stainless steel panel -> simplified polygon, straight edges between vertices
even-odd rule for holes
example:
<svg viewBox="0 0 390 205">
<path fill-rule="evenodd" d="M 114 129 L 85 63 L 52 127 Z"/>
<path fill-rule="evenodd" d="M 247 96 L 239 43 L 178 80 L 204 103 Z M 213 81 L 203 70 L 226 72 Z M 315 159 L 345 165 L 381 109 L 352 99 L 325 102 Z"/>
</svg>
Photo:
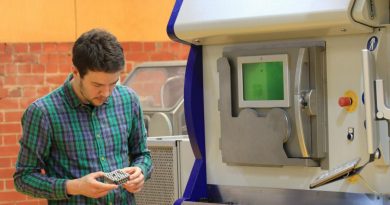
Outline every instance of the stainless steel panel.
<svg viewBox="0 0 390 205">
<path fill-rule="evenodd" d="M 204 204 L 215 204 L 248 205 L 286 205 L 290 204 L 305 205 L 380 205 L 390 205 L 389 196 L 355 193 L 333 192 L 324 191 L 306 190 L 280 189 L 268 188 L 241 187 L 235 186 L 208 185 L 209 193 L 209 198 L 207 202 L 188 202 L 182 203 L 187 205 Z"/>
</svg>

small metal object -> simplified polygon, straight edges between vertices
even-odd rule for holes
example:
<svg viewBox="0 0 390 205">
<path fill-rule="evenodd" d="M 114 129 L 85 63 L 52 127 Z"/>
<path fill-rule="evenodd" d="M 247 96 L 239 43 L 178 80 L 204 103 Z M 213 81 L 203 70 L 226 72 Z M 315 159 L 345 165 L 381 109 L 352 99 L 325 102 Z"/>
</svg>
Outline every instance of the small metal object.
<svg viewBox="0 0 390 205">
<path fill-rule="evenodd" d="M 379 149 L 377 149 L 374 154 L 375 158 L 376 159 L 380 159 L 381 157 L 381 153 Z"/>
<path fill-rule="evenodd" d="M 127 182 L 129 179 L 129 177 L 130 175 L 118 169 L 119 170 L 117 170 L 107 173 L 104 174 L 104 178 L 105 182 L 111 184 L 115 184 L 120 185 Z"/>
<path fill-rule="evenodd" d="M 347 139 L 351 141 L 355 140 L 354 139 L 354 128 L 350 127 L 348 129 Z"/>
</svg>

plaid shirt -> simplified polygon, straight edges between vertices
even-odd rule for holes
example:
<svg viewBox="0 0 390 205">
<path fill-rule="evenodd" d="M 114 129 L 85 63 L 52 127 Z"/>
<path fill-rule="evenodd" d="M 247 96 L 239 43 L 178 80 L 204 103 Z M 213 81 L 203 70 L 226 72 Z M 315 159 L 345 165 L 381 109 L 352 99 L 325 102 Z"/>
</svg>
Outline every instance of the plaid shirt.
<svg viewBox="0 0 390 205">
<path fill-rule="evenodd" d="M 139 166 L 144 174 L 146 179 L 150 177 L 152 169 L 151 157 L 146 142 L 146 132 L 143 120 L 143 116 L 139 101 L 134 91 L 124 86 L 117 85 L 108 99 L 102 106 L 92 107 L 82 104 L 74 92 L 70 83 L 71 75 L 63 85 L 48 95 L 36 101 L 29 106 L 22 117 L 23 136 L 20 141 L 20 150 L 14 176 L 15 185 L 17 190 L 31 196 L 48 199 L 50 204 L 135 204 L 134 195 L 121 187 L 110 192 L 107 196 L 97 199 L 88 198 L 80 195 L 76 196 L 66 195 L 66 180 L 79 178 L 93 172 L 101 171 L 108 172 L 130 166 Z M 45 174 L 41 174 L 41 170 L 45 170 Z"/>
</svg>

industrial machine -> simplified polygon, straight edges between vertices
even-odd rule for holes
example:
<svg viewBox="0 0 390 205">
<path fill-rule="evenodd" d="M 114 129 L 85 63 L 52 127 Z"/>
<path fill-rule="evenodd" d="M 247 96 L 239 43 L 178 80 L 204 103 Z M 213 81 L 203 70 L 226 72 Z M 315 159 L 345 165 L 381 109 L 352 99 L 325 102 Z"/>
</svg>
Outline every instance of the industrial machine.
<svg viewBox="0 0 390 205">
<path fill-rule="evenodd" d="M 292 204 L 390 204 L 389 196 L 390 192 L 390 145 L 389 130 L 390 110 L 388 106 L 390 98 L 390 51 L 389 0 L 338 0 L 320 1 L 308 0 L 296 1 L 276 0 L 272 1 L 258 0 L 229 1 L 219 0 L 210 1 L 204 0 L 189 1 L 177 0 L 167 27 L 168 34 L 173 40 L 191 45 L 190 53 L 187 61 L 184 90 L 184 106 L 187 129 L 195 160 L 183 197 L 176 200 L 175 204 Z"/>
<path fill-rule="evenodd" d="M 191 146 L 187 135 L 179 135 L 177 136 L 148 137 L 148 149 L 150 150 L 154 168 L 152 177 L 147 181 L 145 182 L 144 187 L 141 192 L 135 194 L 137 205 L 164 205 L 173 204 L 176 199 L 182 196 L 189 177 L 194 160 L 194 156 L 191 150 Z"/>
<path fill-rule="evenodd" d="M 123 84 L 130 87 L 135 90 L 139 97 L 143 110 L 145 124 L 148 131 L 148 137 L 159 136 L 186 135 L 187 133 L 185 121 L 183 100 L 184 86 L 184 78 L 186 62 L 184 61 L 155 61 L 153 62 L 145 62 L 135 67 L 125 80 Z"/>
<path fill-rule="evenodd" d="M 125 80 L 123 84 L 135 90 L 139 97 L 143 110 L 145 124 L 148 132 L 147 144 L 150 151 L 154 167 L 152 178 L 146 182 L 141 192 L 135 194 L 138 205 L 152 205 L 173 204 L 176 199 L 182 196 L 186 185 L 194 162 L 194 158 L 188 136 L 185 122 L 184 113 L 183 95 L 184 91 L 184 78 L 186 61 L 156 61 L 154 62 L 146 62 L 135 67 Z"/>
</svg>

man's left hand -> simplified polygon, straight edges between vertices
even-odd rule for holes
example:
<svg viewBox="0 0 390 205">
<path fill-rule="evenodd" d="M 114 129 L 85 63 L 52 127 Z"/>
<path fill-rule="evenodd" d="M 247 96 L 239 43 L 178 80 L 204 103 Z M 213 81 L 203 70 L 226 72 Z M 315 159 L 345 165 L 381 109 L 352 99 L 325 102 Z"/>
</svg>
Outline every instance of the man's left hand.
<svg viewBox="0 0 390 205">
<path fill-rule="evenodd" d="M 131 175 L 130 176 L 130 180 L 123 184 L 123 187 L 128 191 L 132 193 L 135 193 L 140 192 L 144 185 L 144 176 L 141 169 L 140 168 L 135 166 L 136 167 L 128 167 L 121 170 Z"/>
</svg>

